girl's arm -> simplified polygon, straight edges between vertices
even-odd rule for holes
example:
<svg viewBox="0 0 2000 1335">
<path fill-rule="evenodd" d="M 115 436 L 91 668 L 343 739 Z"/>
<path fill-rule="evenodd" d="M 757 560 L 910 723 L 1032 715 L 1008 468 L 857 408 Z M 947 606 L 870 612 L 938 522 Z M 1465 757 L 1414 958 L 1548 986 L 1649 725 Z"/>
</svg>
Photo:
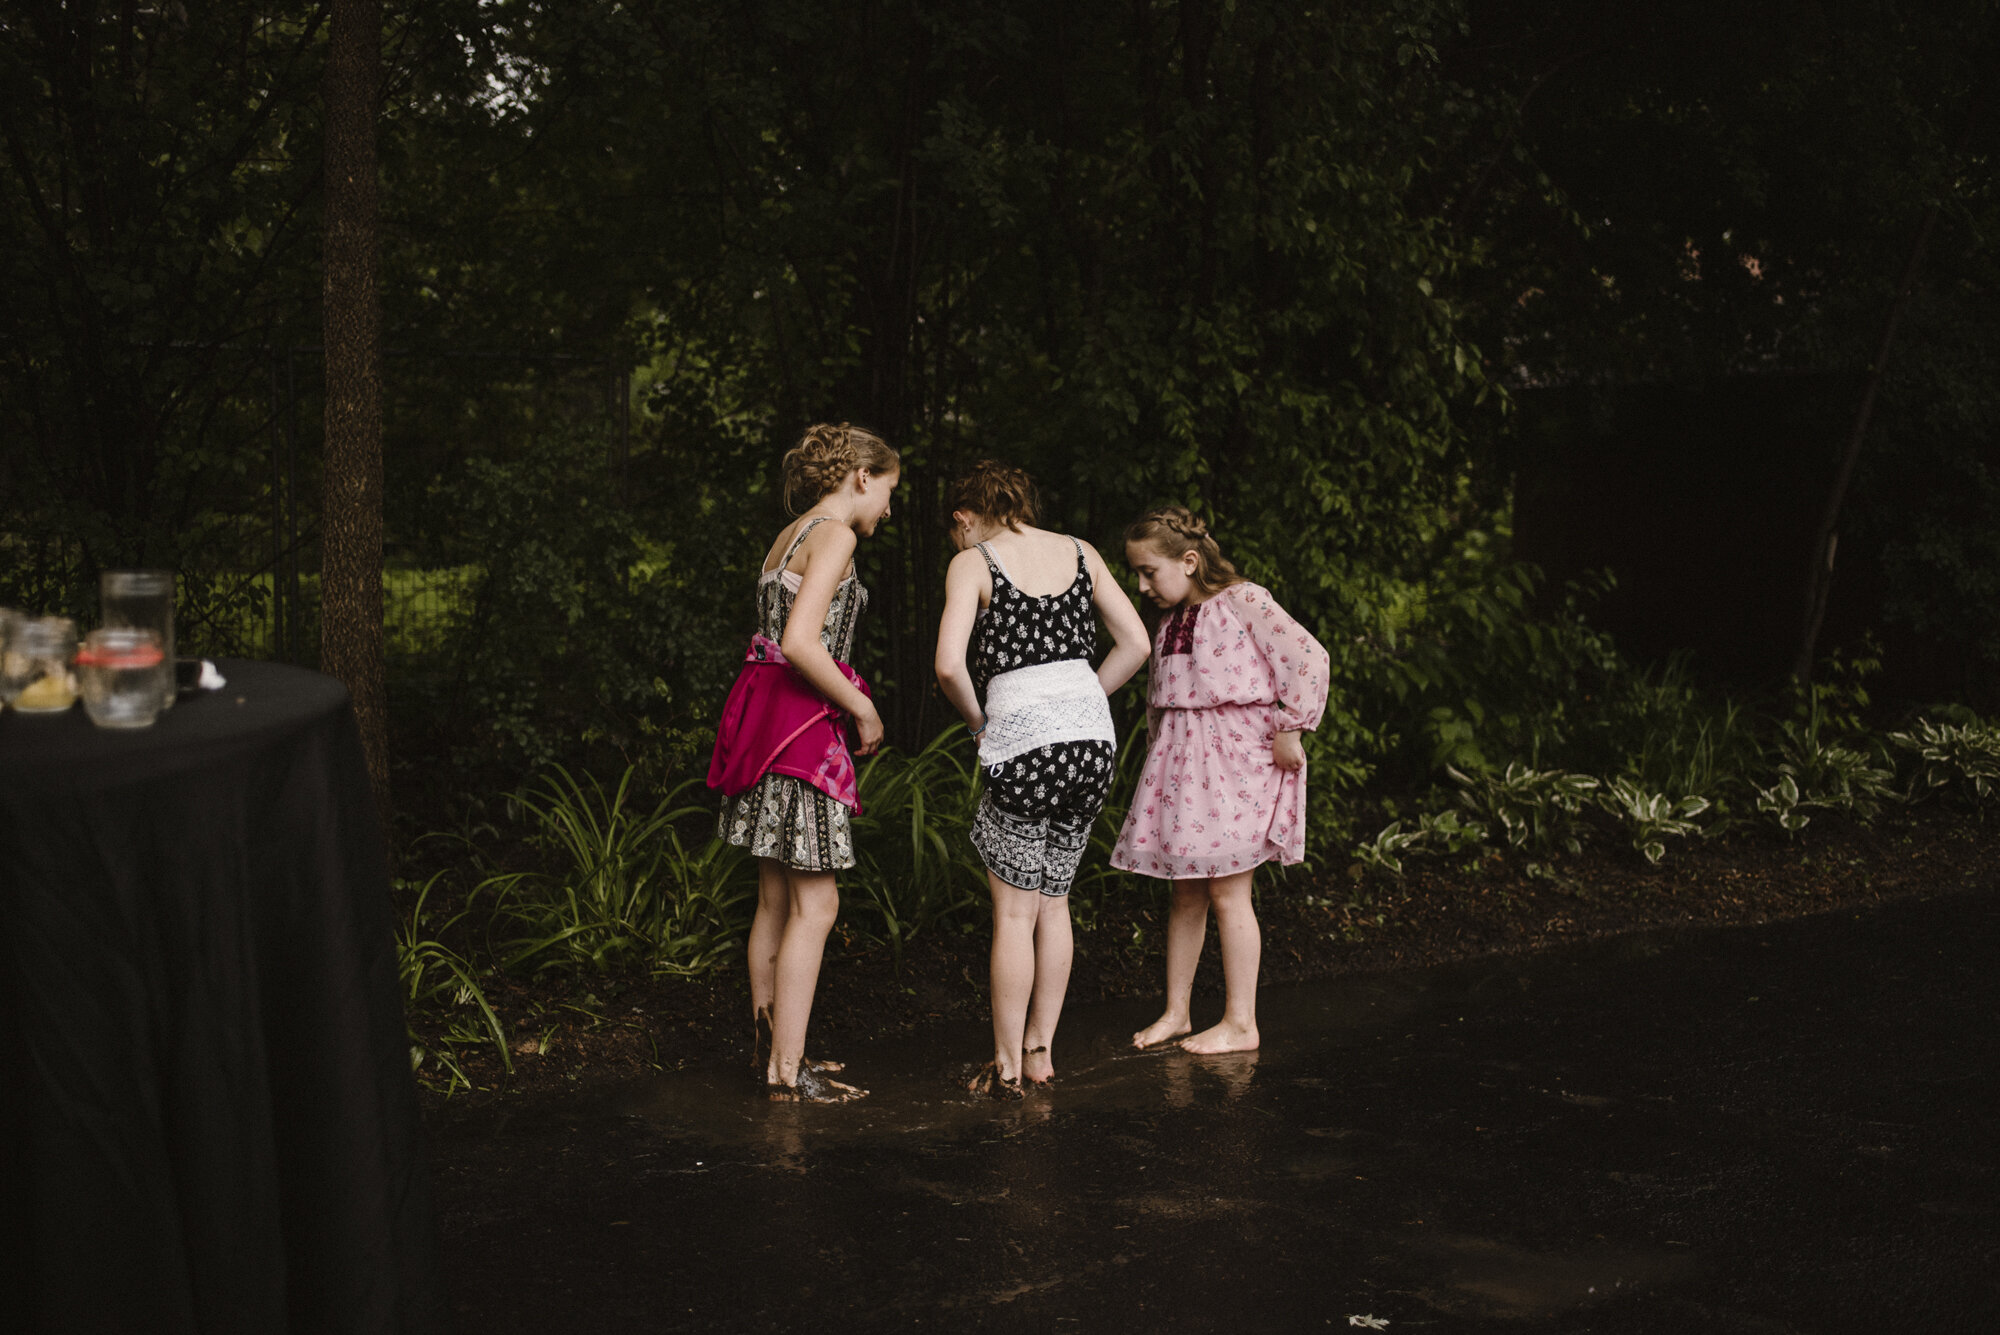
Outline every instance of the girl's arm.
<svg viewBox="0 0 2000 1335">
<path fill-rule="evenodd" d="M 1329 691 L 1330 661 L 1326 650 L 1307 630 L 1281 608 L 1263 587 L 1248 583 L 1233 585 L 1227 590 L 1250 639 L 1270 669 L 1277 699 L 1272 707 L 1273 719 L 1280 732 L 1312 731 L 1321 720 Z"/>
<path fill-rule="evenodd" d="M 1124 686 L 1147 660 L 1150 652 L 1150 639 L 1135 607 L 1122 586 L 1115 579 L 1095 548 L 1086 542 L 1084 546 L 1088 568 L 1092 577 L 1092 600 L 1115 642 L 1096 672 L 1107 696 Z"/>
<path fill-rule="evenodd" d="M 985 719 L 965 660 L 982 593 L 990 578 L 983 559 L 977 551 L 968 549 L 955 557 L 947 569 L 946 600 L 939 628 L 935 662 L 936 677 L 947 699 L 957 709 L 975 735 L 984 727 Z"/>
<path fill-rule="evenodd" d="M 791 665 L 828 700 L 854 717 L 858 736 L 857 754 L 869 754 L 879 748 L 884 729 L 873 703 L 840 671 L 819 637 L 833 597 L 851 561 L 858 540 L 853 530 L 837 522 L 818 524 L 808 536 L 802 549 L 807 561 L 780 646 Z"/>
</svg>

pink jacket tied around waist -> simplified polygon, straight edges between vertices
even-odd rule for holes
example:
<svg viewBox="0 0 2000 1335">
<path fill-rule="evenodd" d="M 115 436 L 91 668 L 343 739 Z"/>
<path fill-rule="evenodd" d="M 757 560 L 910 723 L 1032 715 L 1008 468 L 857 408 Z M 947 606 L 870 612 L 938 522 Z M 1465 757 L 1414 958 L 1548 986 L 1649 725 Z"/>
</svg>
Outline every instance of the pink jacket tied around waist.
<svg viewBox="0 0 2000 1335">
<path fill-rule="evenodd" d="M 761 634 L 753 636 L 742 667 L 725 703 L 706 784 L 731 797 L 750 790 L 769 772 L 800 779 L 860 814 L 857 771 L 848 746 L 842 711 L 792 668 L 778 643 Z M 866 695 L 872 695 L 866 682 L 848 665 L 836 660 L 835 666 Z"/>
</svg>

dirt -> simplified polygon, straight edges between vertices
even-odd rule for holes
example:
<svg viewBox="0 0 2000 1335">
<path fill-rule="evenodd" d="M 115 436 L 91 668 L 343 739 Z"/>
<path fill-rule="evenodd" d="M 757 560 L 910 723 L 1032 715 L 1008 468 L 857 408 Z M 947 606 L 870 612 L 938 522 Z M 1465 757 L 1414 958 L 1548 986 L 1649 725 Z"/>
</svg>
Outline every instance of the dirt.
<svg viewBox="0 0 2000 1335">
<path fill-rule="evenodd" d="M 1676 848 L 1657 869 L 1629 854 L 1596 848 L 1546 863 L 1495 853 L 1409 864 L 1401 881 L 1355 866 L 1331 875 L 1271 877 L 1260 882 L 1259 913 L 1264 932 L 1263 980 L 1272 983 L 1405 968 L 1663 927 L 1758 923 L 1995 883 L 2000 857 L 1979 818 L 1933 807 L 1898 813 L 1866 827 L 1821 820 L 1790 841 L 1749 831 Z M 512 1039 L 514 1070 L 508 1073 L 490 1047 L 456 1049 L 470 1090 L 420 1072 L 427 1115 L 446 1122 L 500 1100 L 536 1099 L 575 1086 L 685 1068 L 723 1052 L 749 1054 L 748 995 L 739 963 L 702 979 L 492 980 L 487 992 Z M 987 931 L 978 924 L 930 931 L 907 944 L 902 956 L 836 927 L 813 1016 L 809 1054 L 837 1058 L 844 1043 L 984 1015 Z M 1147 890 L 1096 904 L 1079 901 L 1071 1001 L 1143 996 L 1160 988 L 1165 888 L 1149 881 Z M 1212 932 L 1196 984 L 1197 1006 L 1219 1007 L 1220 983 Z M 417 1035 L 435 1041 L 442 1025 L 416 1015 Z"/>
</svg>

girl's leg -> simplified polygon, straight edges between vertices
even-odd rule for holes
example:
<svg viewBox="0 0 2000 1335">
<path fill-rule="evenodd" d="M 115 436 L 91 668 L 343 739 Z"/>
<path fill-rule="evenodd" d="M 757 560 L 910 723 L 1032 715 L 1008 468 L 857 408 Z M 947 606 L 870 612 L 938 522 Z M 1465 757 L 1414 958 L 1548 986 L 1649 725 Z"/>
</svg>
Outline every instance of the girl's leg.
<svg viewBox="0 0 2000 1335">
<path fill-rule="evenodd" d="M 1032 992 L 1023 1035 L 1022 1075 L 1031 1083 L 1044 1083 L 1053 1077 L 1052 1045 L 1064 1001 L 1073 958 L 1073 941 L 1068 897 L 1035 894 L 1039 901 L 1033 934 L 1034 966 Z"/>
<path fill-rule="evenodd" d="M 1189 1033 L 1191 1027 L 1190 1008 L 1192 987 L 1206 932 L 1211 882 L 1206 879 L 1174 881 L 1167 931 L 1166 960 L 1167 985 L 1164 1011 L 1158 1020 L 1133 1036 L 1133 1047 L 1146 1048 Z"/>
<path fill-rule="evenodd" d="M 1221 1023 L 1182 1041 L 1181 1046 L 1191 1052 L 1207 1054 L 1255 1050 L 1260 1042 L 1256 1019 L 1256 989 L 1261 957 L 1261 935 L 1254 911 L 1251 870 L 1210 881 L 1210 895 L 1216 917 L 1225 985 L 1225 1010 Z"/>
<path fill-rule="evenodd" d="M 760 1078 L 764 1073 L 768 1059 L 769 1035 L 778 954 L 785 923 L 790 913 L 790 893 L 783 865 L 774 858 L 758 858 L 759 891 L 757 905 L 748 937 L 747 958 L 753 1019 L 756 1035 L 754 1061 Z"/>
<path fill-rule="evenodd" d="M 838 894 L 834 873 L 784 869 L 789 891 L 788 910 L 775 960 L 772 1021 L 773 1043 L 767 1081 L 789 1087 L 798 1083 L 800 1061 L 826 938 L 838 913 Z"/>
<path fill-rule="evenodd" d="M 1012 885 L 989 871 L 989 885 L 993 900 L 993 937 L 990 956 L 990 986 L 995 1047 L 994 1067 L 1000 1081 L 1011 1083 L 1020 1079 L 1024 1035 L 1031 998 L 1037 988 L 1036 928 L 1042 894 Z"/>
</svg>

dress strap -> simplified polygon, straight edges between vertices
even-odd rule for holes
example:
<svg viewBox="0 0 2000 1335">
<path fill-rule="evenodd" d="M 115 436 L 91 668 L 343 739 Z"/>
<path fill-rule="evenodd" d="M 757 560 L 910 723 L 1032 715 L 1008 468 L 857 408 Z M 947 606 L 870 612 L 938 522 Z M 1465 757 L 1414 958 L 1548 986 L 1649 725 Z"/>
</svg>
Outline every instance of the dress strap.
<svg viewBox="0 0 2000 1335">
<path fill-rule="evenodd" d="M 777 566 L 773 568 L 773 572 L 781 575 L 789 566 L 790 561 L 806 539 L 812 529 L 822 522 L 826 522 L 831 517 L 822 515 L 814 518 L 800 527 Z"/>
<path fill-rule="evenodd" d="M 1087 601 L 1092 595 L 1093 586 L 1083 545 L 1073 534 L 1071 539 L 1077 550 L 1078 568 L 1077 578 L 1071 587 L 1081 592 Z"/>
<path fill-rule="evenodd" d="M 987 543 L 983 542 L 976 545 L 992 574 L 1008 583 L 1012 583 L 1011 578 L 997 556 L 989 547 Z"/>
</svg>

